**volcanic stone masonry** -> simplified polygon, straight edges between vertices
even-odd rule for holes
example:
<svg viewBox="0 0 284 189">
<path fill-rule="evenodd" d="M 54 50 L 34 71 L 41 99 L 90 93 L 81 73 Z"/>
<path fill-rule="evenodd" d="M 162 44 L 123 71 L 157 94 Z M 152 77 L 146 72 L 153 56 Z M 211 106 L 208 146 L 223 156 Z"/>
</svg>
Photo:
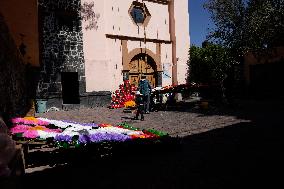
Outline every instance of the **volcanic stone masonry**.
<svg viewBox="0 0 284 189">
<path fill-rule="evenodd" d="M 83 42 L 82 37 L 83 37 L 79 10 L 80 10 L 81 0 L 39 0 L 39 12 L 40 44 L 41 70 L 37 93 L 39 97 L 61 97 L 62 92 L 61 81 L 61 72 L 78 72 L 79 90 L 79 94 L 85 93 L 86 89 L 85 78 L 85 69 L 83 49 Z"/>
</svg>

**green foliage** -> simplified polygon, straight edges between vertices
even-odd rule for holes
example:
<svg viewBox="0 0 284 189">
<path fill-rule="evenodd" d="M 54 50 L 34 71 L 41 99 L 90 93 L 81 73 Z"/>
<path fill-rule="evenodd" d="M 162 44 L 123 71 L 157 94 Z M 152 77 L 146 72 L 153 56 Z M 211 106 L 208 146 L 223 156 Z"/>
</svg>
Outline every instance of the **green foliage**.
<svg viewBox="0 0 284 189">
<path fill-rule="evenodd" d="M 248 4 L 246 15 L 247 19 L 247 23 L 245 28 L 246 30 L 246 40 L 250 43 L 252 48 L 260 48 L 274 46 L 279 46 L 284 45 L 284 0 L 261 0 L 263 1 L 255 0 L 250 0 Z"/>
<path fill-rule="evenodd" d="M 208 0 L 204 6 L 210 13 L 212 19 L 216 26 L 208 36 L 211 41 L 215 41 L 223 46 L 231 49 L 233 53 L 238 57 L 249 50 L 253 50 L 264 49 L 268 47 L 284 45 L 284 0 L 212 0 Z"/>
<path fill-rule="evenodd" d="M 188 64 L 189 64 L 190 70 L 190 82 L 205 83 L 211 84 L 214 83 L 220 83 L 224 80 L 227 70 L 231 67 L 234 62 L 233 58 L 230 56 L 230 52 L 226 49 L 220 46 L 221 45 L 211 44 L 210 43 L 203 47 L 200 47 L 192 46 L 189 52 L 190 56 Z"/>
</svg>

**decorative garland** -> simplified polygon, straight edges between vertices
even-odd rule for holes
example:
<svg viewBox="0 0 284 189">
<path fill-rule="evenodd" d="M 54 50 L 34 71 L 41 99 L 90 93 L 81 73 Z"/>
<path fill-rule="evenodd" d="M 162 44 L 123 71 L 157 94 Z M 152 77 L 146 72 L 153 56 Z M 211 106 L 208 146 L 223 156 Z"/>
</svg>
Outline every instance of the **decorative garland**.
<svg viewBox="0 0 284 189">
<path fill-rule="evenodd" d="M 152 135 L 154 136 L 161 137 L 168 136 L 168 134 L 163 132 L 152 129 L 143 129 L 142 131 L 146 134 Z M 140 129 L 133 127 L 130 125 L 124 122 L 125 123 L 120 123 L 117 125 L 126 129 L 133 130 L 135 130 L 136 131 Z"/>
<path fill-rule="evenodd" d="M 10 130 L 11 134 L 16 138 L 22 140 L 44 140 L 49 141 L 59 147 L 68 148 L 71 146 L 80 147 L 78 146 L 85 145 L 94 143 L 109 142 L 122 142 L 135 139 L 155 139 L 168 135 L 164 133 L 154 130 L 140 130 L 126 123 L 121 123 L 116 126 L 113 126 L 109 124 L 81 123 L 66 121 L 52 120 L 44 118 L 36 118 L 26 117 L 24 118 L 18 118 L 12 119 L 13 126 Z"/>
</svg>

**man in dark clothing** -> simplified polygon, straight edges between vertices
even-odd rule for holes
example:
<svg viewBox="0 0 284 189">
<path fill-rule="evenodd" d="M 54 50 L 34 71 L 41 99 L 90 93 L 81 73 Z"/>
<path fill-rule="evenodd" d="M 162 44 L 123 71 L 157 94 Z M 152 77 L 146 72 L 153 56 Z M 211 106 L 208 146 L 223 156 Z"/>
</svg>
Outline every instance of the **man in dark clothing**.
<svg viewBox="0 0 284 189">
<path fill-rule="evenodd" d="M 145 120 L 144 119 L 144 103 L 143 96 L 138 90 L 136 94 L 136 98 L 135 100 L 137 109 L 135 119 L 138 120 L 139 118 L 140 113 L 141 115 L 141 121 Z"/>
<path fill-rule="evenodd" d="M 145 75 L 144 74 L 139 82 L 139 83 L 138 87 L 140 92 L 143 96 L 144 107 L 144 111 L 146 112 L 147 115 L 149 113 L 150 103 L 151 87 L 150 82 L 147 80 Z"/>
</svg>

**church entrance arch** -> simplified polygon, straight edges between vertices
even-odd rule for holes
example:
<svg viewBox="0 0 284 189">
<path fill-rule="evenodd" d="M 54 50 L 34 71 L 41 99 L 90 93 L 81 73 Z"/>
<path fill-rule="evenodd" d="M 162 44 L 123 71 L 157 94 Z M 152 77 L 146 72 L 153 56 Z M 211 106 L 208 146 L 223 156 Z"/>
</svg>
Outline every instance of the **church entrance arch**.
<svg viewBox="0 0 284 189">
<path fill-rule="evenodd" d="M 134 86 L 138 86 L 139 80 L 140 80 L 142 75 L 145 75 L 146 77 L 149 81 L 152 87 L 156 87 L 157 83 L 157 69 L 156 64 L 153 58 L 147 54 L 141 53 L 132 58 L 129 64 L 129 77 L 130 83 L 136 85 Z"/>
</svg>

